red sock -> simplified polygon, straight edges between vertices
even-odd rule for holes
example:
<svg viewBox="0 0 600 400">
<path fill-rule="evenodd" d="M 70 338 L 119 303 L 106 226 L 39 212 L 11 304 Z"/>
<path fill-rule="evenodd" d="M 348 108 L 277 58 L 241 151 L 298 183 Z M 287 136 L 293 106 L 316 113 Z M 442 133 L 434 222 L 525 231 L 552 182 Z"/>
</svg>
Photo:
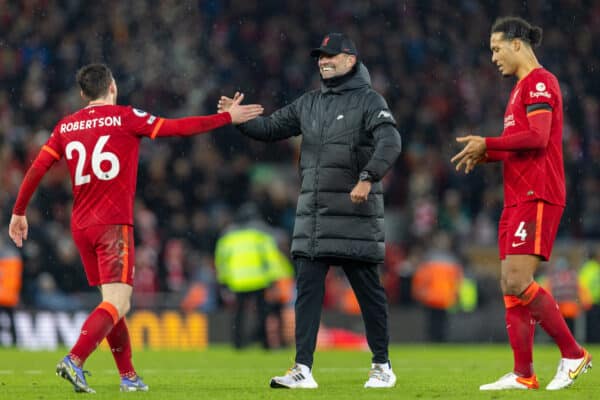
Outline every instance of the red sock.
<svg viewBox="0 0 600 400">
<path fill-rule="evenodd" d="M 556 343 L 560 350 L 563 358 L 579 358 L 583 357 L 583 351 L 573 336 L 560 312 L 557 304 L 551 294 L 541 287 L 534 281 L 524 292 L 520 297 L 524 306 L 528 308 L 532 316 Z"/>
<path fill-rule="evenodd" d="M 76 343 L 70 352 L 69 355 L 74 362 L 81 366 L 83 365 L 88 357 L 92 353 L 111 330 L 118 319 L 118 311 L 110 302 L 103 302 L 88 316 L 81 329 L 81 333 Z"/>
<path fill-rule="evenodd" d="M 106 338 L 110 347 L 121 377 L 133 378 L 137 375 L 132 364 L 132 355 L 130 338 L 128 328 L 124 317 L 117 322 Z"/>
<path fill-rule="evenodd" d="M 504 298 L 506 309 L 506 326 L 510 344 L 513 350 L 514 362 L 514 373 L 523 377 L 530 377 L 534 374 L 533 367 L 533 358 L 532 353 L 535 328 L 535 324 L 528 309 L 522 305 L 518 297 L 506 295 Z"/>
</svg>

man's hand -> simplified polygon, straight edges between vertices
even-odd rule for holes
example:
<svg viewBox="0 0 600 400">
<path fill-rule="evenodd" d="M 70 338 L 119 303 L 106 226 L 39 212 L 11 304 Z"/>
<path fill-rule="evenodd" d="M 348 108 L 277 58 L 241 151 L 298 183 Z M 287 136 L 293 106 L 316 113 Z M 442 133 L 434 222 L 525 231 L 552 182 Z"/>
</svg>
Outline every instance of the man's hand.
<svg viewBox="0 0 600 400">
<path fill-rule="evenodd" d="M 459 171 L 463 167 L 466 174 L 473 170 L 475 166 L 485 158 L 486 146 L 485 138 L 478 136 L 469 135 L 470 136 L 459 137 L 455 140 L 460 143 L 466 143 L 463 149 L 452 158 L 451 162 L 456 162 L 456 170 Z"/>
<path fill-rule="evenodd" d="M 233 101 L 238 99 L 239 97 L 243 98 L 243 94 L 239 93 L 241 92 L 236 92 L 233 98 L 230 98 L 226 96 L 221 96 L 218 102 L 217 107 L 217 112 L 220 113 L 229 111 L 229 109 L 233 103 Z"/>
<path fill-rule="evenodd" d="M 226 96 L 221 96 L 218 102 L 217 109 L 217 113 L 228 112 L 232 115 L 232 124 L 237 124 L 245 122 L 254 118 L 263 113 L 263 107 L 257 104 L 244 106 L 240 105 L 244 98 L 244 94 L 237 91 L 232 99 Z"/>
<path fill-rule="evenodd" d="M 241 105 L 244 95 L 237 92 L 232 100 L 223 96 L 221 99 L 225 98 L 227 100 L 219 100 L 218 108 L 218 112 L 229 112 L 231 116 L 232 122 L 235 125 L 243 123 L 255 118 L 263 113 L 264 110 L 262 105 L 257 104 L 245 105 Z"/>
<path fill-rule="evenodd" d="M 28 225 L 26 217 L 13 214 L 9 226 L 9 237 L 13 240 L 17 247 L 21 248 L 23 244 L 23 240 L 27 240 L 28 229 Z"/>
<path fill-rule="evenodd" d="M 352 203 L 358 204 L 363 202 L 367 200 L 372 186 L 371 182 L 367 181 L 359 181 L 353 189 L 350 194 L 351 199 Z"/>
</svg>

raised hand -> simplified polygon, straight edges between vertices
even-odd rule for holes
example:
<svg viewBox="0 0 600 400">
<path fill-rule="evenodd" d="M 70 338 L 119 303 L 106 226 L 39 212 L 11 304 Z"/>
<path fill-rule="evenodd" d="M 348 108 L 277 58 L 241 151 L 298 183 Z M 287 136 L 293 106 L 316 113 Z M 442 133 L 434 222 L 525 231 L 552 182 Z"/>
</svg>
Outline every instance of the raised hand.
<svg viewBox="0 0 600 400">
<path fill-rule="evenodd" d="M 221 96 L 219 100 L 217 105 L 217 109 L 218 113 L 227 112 L 233 103 L 233 101 L 238 99 L 241 97 L 243 100 L 243 94 L 239 93 L 241 92 L 236 92 L 233 98 L 230 98 L 226 96 Z"/>
<path fill-rule="evenodd" d="M 478 136 L 469 135 L 470 136 L 459 137 L 455 140 L 460 143 L 466 143 L 463 149 L 452 158 L 451 162 L 456 162 L 456 170 L 459 171 L 464 167 L 464 172 L 467 174 L 480 162 L 485 158 L 486 147 L 485 138 Z"/>
<path fill-rule="evenodd" d="M 230 113 L 233 124 L 240 124 L 253 119 L 262 114 L 264 110 L 262 105 L 257 104 L 245 105 L 241 105 L 244 95 L 237 92 L 236 93 L 233 99 L 226 98 L 223 102 L 223 106 L 221 108 L 221 99 L 219 102 L 220 112 L 226 111 Z"/>
<path fill-rule="evenodd" d="M 28 231 L 28 225 L 26 217 L 13 214 L 10 221 L 9 228 L 9 235 L 18 248 L 22 247 L 23 241 L 27 239 Z"/>
</svg>

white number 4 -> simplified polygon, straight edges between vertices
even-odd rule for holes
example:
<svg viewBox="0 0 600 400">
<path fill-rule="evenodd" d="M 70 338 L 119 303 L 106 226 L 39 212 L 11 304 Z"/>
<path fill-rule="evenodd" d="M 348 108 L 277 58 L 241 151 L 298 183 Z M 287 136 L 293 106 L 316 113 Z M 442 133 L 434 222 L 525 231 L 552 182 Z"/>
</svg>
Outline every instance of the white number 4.
<svg viewBox="0 0 600 400">
<path fill-rule="evenodd" d="M 524 229 L 525 223 L 524 221 L 521 221 L 519 226 L 514 235 L 516 237 L 518 237 L 522 240 L 520 241 L 525 241 L 527 236 L 527 231 Z"/>
<path fill-rule="evenodd" d="M 102 150 L 109 138 L 109 135 L 104 135 L 99 138 L 93 150 L 91 161 L 93 174 L 100 180 L 109 180 L 113 179 L 119 174 L 120 168 L 120 163 L 118 158 L 113 152 L 103 152 Z M 83 175 L 83 171 L 87 156 L 85 147 L 80 141 L 72 141 L 66 147 L 66 158 L 70 160 L 73 158 L 73 151 L 78 152 L 78 158 L 75 173 L 75 186 L 86 184 L 90 182 L 91 178 L 89 174 Z M 110 165 L 109 171 L 103 171 L 100 164 L 106 160 Z"/>
</svg>

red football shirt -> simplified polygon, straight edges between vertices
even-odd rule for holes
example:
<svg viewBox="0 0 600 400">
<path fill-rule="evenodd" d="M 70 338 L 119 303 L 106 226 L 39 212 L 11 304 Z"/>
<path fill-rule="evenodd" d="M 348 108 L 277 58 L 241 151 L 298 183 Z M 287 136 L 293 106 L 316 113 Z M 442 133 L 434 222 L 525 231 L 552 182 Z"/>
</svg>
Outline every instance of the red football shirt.
<svg viewBox="0 0 600 400">
<path fill-rule="evenodd" d="M 549 136 L 543 140 L 544 145 L 540 147 L 517 149 L 513 148 L 503 154 L 504 206 L 513 206 L 520 203 L 539 199 L 555 205 L 566 206 L 566 196 L 564 168 L 562 145 L 563 115 L 562 94 L 556 77 L 544 68 L 536 68 L 516 84 L 511 93 L 504 117 L 504 129 L 502 135 L 497 138 L 487 138 L 486 143 L 489 150 L 507 150 L 501 145 L 512 135 L 523 135 L 530 131 L 532 140 L 534 133 L 529 118 L 538 113 L 550 111 L 551 115 Z"/>
<path fill-rule="evenodd" d="M 142 136 L 154 137 L 159 128 L 161 119 L 130 106 L 108 105 L 86 107 L 64 118 L 57 124 L 43 149 L 47 151 L 57 159 L 64 157 L 70 171 L 74 200 L 71 225 L 73 230 L 82 229 L 93 225 L 116 224 L 126 224 L 133 225 L 133 206 L 137 180 L 139 146 Z"/>
<path fill-rule="evenodd" d="M 13 208 L 13 215 L 24 215 L 27 205 L 39 183 L 52 164 L 64 156 L 71 174 L 74 197 L 74 203 L 72 219 L 72 229 L 82 229 L 91 225 L 116 224 L 133 224 L 133 201 L 135 193 L 140 138 L 144 136 L 150 137 L 187 136 L 204 133 L 231 123 L 233 118 L 229 112 L 225 112 L 206 116 L 193 116 L 176 119 L 159 118 L 128 106 L 96 105 L 87 107 L 61 120 L 25 175 Z"/>
</svg>

